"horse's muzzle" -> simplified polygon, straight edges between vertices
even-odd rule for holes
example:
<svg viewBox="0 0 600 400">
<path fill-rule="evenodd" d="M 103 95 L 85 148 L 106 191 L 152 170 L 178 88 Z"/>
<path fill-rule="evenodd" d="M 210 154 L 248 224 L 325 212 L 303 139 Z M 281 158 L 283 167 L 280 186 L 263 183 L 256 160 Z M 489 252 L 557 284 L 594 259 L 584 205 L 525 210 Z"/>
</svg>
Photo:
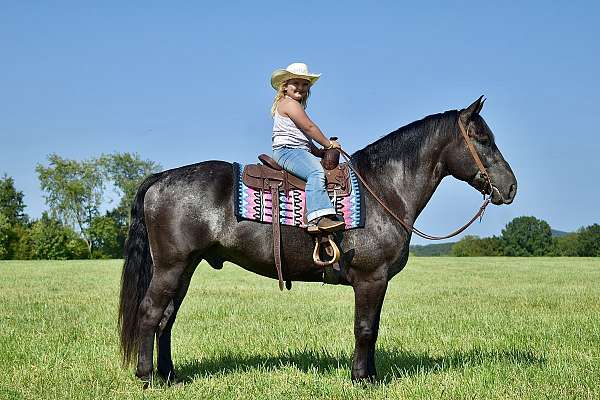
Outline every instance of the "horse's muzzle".
<svg viewBox="0 0 600 400">
<path fill-rule="evenodd" d="M 492 185 L 491 202 L 496 205 L 500 205 L 505 204 L 507 205 L 512 203 L 516 195 L 517 187 L 516 181 L 515 183 L 510 184 L 506 193 L 507 194 L 503 194 L 495 185 Z"/>
</svg>

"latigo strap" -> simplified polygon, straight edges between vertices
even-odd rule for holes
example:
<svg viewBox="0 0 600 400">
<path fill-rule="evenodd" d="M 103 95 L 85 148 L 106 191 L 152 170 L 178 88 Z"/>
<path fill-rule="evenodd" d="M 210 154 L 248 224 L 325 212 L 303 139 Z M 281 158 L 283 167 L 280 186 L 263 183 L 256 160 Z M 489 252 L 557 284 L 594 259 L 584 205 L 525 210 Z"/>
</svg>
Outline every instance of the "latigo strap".
<svg viewBox="0 0 600 400">
<path fill-rule="evenodd" d="M 275 182 L 269 181 L 269 183 L 272 199 L 272 226 L 274 246 L 274 255 L 280 290 L 283 291 L 284 287 L 281 259 L 280 227 L 279 210 L 279 187 L 281 186 L 281 182 Z"/>
</svg>

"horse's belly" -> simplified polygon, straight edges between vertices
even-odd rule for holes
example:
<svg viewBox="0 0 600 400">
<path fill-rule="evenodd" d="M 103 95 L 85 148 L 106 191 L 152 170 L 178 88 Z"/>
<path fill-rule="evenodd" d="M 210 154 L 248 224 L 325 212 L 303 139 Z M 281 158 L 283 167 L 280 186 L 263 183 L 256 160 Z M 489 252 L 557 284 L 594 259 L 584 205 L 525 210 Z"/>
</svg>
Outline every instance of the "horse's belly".
<svg viewBox="0 0 600 400">
<path fill-rule="evenodd" d="M 282 259 L 282 273 L 284 280 L 312 282 L 322 282 L 323 276 L 323 270 L 311 262 L 308 266 L 304 263 L 287 262 L 287 259 Z M 234 254 L 230 254 L 225 259 L 237 265 L 246 270 L 268 278 L 278 279 L 278 277 L 274 261 L 271 263 L 266 263 L 259 259 L 255 259 L 249 254 L 238 256 Z"/>
</svg>

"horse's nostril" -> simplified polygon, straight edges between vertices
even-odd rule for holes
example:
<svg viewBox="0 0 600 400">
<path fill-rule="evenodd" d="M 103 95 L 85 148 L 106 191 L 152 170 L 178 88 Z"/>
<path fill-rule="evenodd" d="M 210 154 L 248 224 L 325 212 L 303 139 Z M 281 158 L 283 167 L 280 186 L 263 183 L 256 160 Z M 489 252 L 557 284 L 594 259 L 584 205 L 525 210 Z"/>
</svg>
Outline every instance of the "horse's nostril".
<svg viewBox="0 0 600 400">
<path fill-rule="evenodd" d="M 509 198 L 512 199 L 513 199 L 516 194 L 516 190 L 517 188 L 516 184 L 512 184 L 509 189 Z"/>
</svg>

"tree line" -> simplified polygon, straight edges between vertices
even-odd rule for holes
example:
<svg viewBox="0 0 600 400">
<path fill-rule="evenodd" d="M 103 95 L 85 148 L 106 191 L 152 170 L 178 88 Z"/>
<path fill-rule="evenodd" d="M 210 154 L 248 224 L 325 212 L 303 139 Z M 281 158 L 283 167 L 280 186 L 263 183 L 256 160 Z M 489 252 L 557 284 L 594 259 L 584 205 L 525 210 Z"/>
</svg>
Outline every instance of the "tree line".
<svg viewBox="0 0 600 400">
<path fill-rule="evenodd" d="M 129 221 L 129 211 L 138 186 L 147 176 L 160 170 L 160 165 L 150 160 L 144 160 L 136 153 L 112 153 L 81 161 L 63 158 L 56 154 L 48 155 L 48 165 L 37 164 L 36 170 L 48 209 L 39 219 L 31 219 L 25 213 L 24 194 L 16 189 L 13 178 L 5 175 L 0 179 L 0 259 L 66 259 L 121 258 Z M 101 213 L 102 206 L 110 203 L 113 207 Z"/>
<path fill-rule="evenodd" d="M 482 238 L 475 236 L 466 236 L 452 246 L 451 254 L 455 256 L 571 256 L 594 257 L 600 256 L 600 224 L 595 224 L 580 228 L 575 232 L 557 236 L 553 236 L 550 226 L 547 222 L 531 216 L 521 216 L 510 221 L 502 231 L 501 236 Z"/>
</svg>

